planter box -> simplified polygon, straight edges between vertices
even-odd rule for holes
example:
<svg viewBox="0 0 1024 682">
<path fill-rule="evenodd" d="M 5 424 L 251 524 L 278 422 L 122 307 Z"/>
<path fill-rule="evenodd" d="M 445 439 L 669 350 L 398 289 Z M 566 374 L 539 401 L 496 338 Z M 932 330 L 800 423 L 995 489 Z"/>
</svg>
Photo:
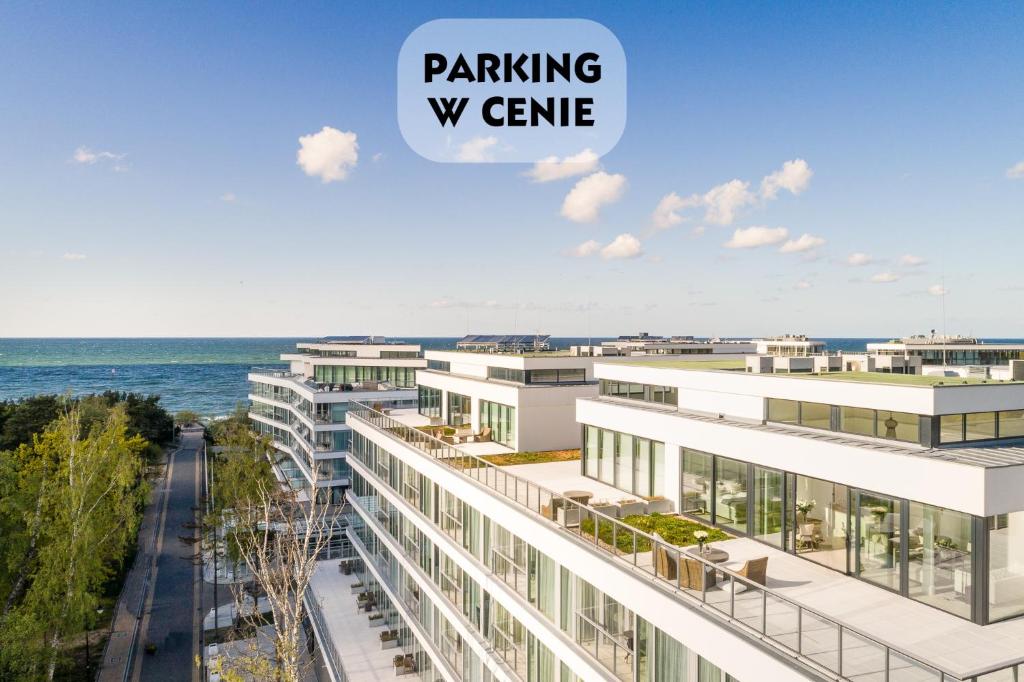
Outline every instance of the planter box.
<svg viewBox="0 0 1024 682">
<path fill-rule="evenodd" d="M 350 586 L 351 594 L 361 594 L 364 590 L 364 585 L 360 584 L 354 584 Z"/>
<path fill-rule="evenodd" d="M 662 498 L 664 499 L 655 499 L 647 500 L 647 513 L 672 513 L 674 510 L 673 502 L 671 500 Z"/>
<path fill-rule="evenodd" d="M 398 644 L 398 639 L 397 638 L 393 639 L 387 640 L 382 640 L 380 644 L 382 650 L 397 648 Z"/>
<path fill-rule="evenodd" d="M 370 627 L 376 628 L 377 627 L 383 627 L 385 624 L 385 620 L 382 616 L 378 618 L 368 618 L 369 623 Z"/>
</svg>

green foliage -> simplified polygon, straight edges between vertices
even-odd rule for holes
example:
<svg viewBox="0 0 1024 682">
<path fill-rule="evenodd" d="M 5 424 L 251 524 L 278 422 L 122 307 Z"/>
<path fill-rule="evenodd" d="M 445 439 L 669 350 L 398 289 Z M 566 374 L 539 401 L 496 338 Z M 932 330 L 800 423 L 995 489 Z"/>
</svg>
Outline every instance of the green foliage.
<svg viewBox="0 0 1024 682">
<path fill-rule="evenodd" d="M 107 394 L 76 399 L 31 400 L 6 404 L 5 435 L 23 440 L 28 423 L 39 423 L 52 404 L 57 418 L 27 437 L 14 451 L 0 452 L 0 613 L 0 679 L 32 679 L 51 676 L 63 655 L 64 640 L 92 624 L 96 608 L 134 543 L 147 490 L 143 474 L 143 453 L 149 445 L 139 432 L 157 433 L 161 427 L 156 399 L 129 398 L 129 394 Z M 8 431 L 13 416 L 19 426 Z"/>
<path fill-rule="evenodd" d="M 201 422 L 201 417 L 197 412 L 190 410 L 183 410 L 178 412 L 174 416 L 174 424 L 179 425 L 197 424 Z"/>
<path fill-rule="evenodd" d="M 31 444 L 33 434 L 41 433 L 50 422 L 57 418 L 59 406 L 61 401 L 60 397 L 55 395 L 40 395 L 16 401 L 5 402 L 0 410 L 3 415 L 3 427 L 0 433 L 0 450 L 10 450 L 24 444 Z"/>
<path fill-rule="evenodd" d="M 277 486 L 267 454 L 273 452 L 270 438 L 260 436 L 252 431 L 245 408 L 239 408 L 229 417 L 215 423 L 211 429 L 214 440 L 213 477 L 212 490 L 215 513 L 248 505 L 258 499 L 261 490 L 272 489 Z"/>
<path fill-rule="evenodd" d="M 693 536 L 694 532 L 701 530 L 708 532 L 707 542 L 726 540 L 731 537 L 722 531 L 685 518 L 654 513 L 649 515 L 631 515 L 619 520 L 624 523 L 648 534 L 658 533 L 667 543 L 682 547 L 697 545 L 697 540 Z M 621 530 L 613 531 L 613 523 L 599 519 L 598 537 L 607 545 L 611 545 L 614 537 L 615 544 L 621 552 L 633 553 L 633 534 Z M 585 517 L 581 522 L 581 532 L 585 535 L 592 537 L 595 529 L 595 519 Z M 651 543 L 646 537 L 636 536 L 636 552 L 651 552 Z"/>
</svg>

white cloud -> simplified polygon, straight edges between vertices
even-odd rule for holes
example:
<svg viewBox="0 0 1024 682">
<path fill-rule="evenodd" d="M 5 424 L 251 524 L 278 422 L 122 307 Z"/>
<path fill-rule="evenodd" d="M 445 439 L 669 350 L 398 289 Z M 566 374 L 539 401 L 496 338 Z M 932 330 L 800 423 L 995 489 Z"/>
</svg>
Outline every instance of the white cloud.
<svg viewBox="0 0 1024 682">
<path fill-rule="evenodd" d="M 574 257 L 581 258 L 590 256 L 598 252 L 601 247 L 600 243 L 595 240 L 588 240 L 565 252 L 566 254 Z"/>
<path fill-rule="evenodd" d="M 661 198 L 652 215 L 652 223 L 656 229 L 666 229 L 685 220 L 679 213 L 681 210 L 701 204 L 702 199 L 694 195 L 683 199 L 674 191 Z"/>
<path fill-rule="evenodd" d="M 873 262 L 873 258 L 868 254 L 861 252 L 856 252 L 849 255 L 845 262 L 851 266 L 864 266 Z"/>
<path fill-rule="evenodd" d="M 482 137 L 477 136 L 460 145 L 455 157 L 457 161 L 469 163 L 479 163 L 494 162 L 494 156 L 493 155 L 498 143 L 498 138 L 493 136 Z"/>
<path fill-rule="evenodd" d="M 385 154 L 382 152 L 377 152 L 379 153 L 375 153 L 371 158 L 371 161 L 375 163 L 379 163 L 381 161 L 385 158 Z"/>
<path fill-rule="evenodd" d="M 780 169 L 763 178 L 760 191 L 762 198 L 772 200 L 776 198 L 779 190 L 784 189 L 795 195 L 802 193 L 809 185 L 813 172 L 805 160 L 801 159 L 786 161 Z"/>
<path fill-rule="evenodd" d="M 901 275 L 891 272 L 884 272 L 873 275 L 869 280 L 874 283 L 892 283 L 901 279 Z"/>
<path fill-rule="evenodd" d="M 697 237 L 701 236 L 706 232 L 706 227 L 702 225 L 699 225 L 694 227 L 691 231 L 691 236 Z"/>
<path fill-rule="evenodd" d="M 72 252 L 67 252 L 63 254 L 62 259 L 66 261 L 80 261 L 85 260 L 87 256 L 85 254 Z"/>
<path fill-rule="evenodd" d="M 641 241 L 633 235 L 628 233 L 618 235 L 610 244 L 601 249 L 601 257 L 606 260 L 625 259 L 635 258 L 642 255 Z"/>
<path fill-rule="evenodd" d="M 800 253 L 812 250 L 822 246 L 827 242 L 822 238 L 805 233 L 798 238 L 788 241 L 781 246 L 779 250 L 782 253 Z"/>
<path fill-rule="evenodd" d="M 706 207 L 705 220 L 718 225 L 729 225 L 735 220 L 737 212 L 745 206 L 754 202 L 755 198 L 753 194 L 749 192 L 749 183 L 735 179 L 714 187 L 703 196 L 702 201 Z"/>
<path fill-rule="evenodd" d="M 943 285 L 939 284 L 932 284 L 928 289 L 928 293 L 934 296 L 942 296 L 950 292 Z"/>
<path fill-rule="evenodd" d="M 597 170 L 599 162 L 599 156 L 588 148 L 577 154 L 560 159 L 556 156 L 547 157 L 534 164 L 533 168 L 524 174 L 536 183 L 549 182 L 587 174 Z"/>
<path fill-rule="evenodd" d="M 927 261 L 923 258 L 919 256 L 910 254 L 902 255 L 898 261 L 901 266 L 914 267 L 925 264 Z"/>
<path fill-rule="evenodd" d="M 358 161 L 358 149 L 357 134 L 349 131 L 344 132 L 325 125 L 320 132 L 299 137 L 300 148 L 297 153 L 297 163 L 307 175 L 320 178 L 325 183 L 345 180 Z"/>
<path fill-rule="evenodd" d="M 800 290 L 804 290 L 812 288 L 812 284 L 809 281 L 803 280 L 797 282 L 794 286 L 795 289 Z"/>
<path fill-rule="evenodd" d="M 100 161 L 118 161 L 124 158 L 125 154 L 118 154 L 107 151 L 96 151 L 84 146 L 79 146 L 75 151 L 72 157 L 72 161 L 79 164 L 86 165 L 94 165 Z M 115 170 L 121 170 L 120 166 L 115 165 Z"/>
<path fill-rule="evenodd" d="M 1006 177 L 1010 179 L 1020 179 L 1024 178 L 1024 160 L 1012 166 L 1006 170 Z"/>
<path fill-rule="evenodd" d="M 771 228 L 763 226 L 752 226 L 754 227 L 736 229 L 731 239 L 723 245 L 727 248 L 736 249 L 755 248 L 780 243 L 788 237 L 788 230 L 784 227 Z"/>
<path fill-rule="evenodd" d="M 232 192 L 228 192 L 220 196 L 221 201 L 228 203 L 234 203 L 237 199 L 236 195 Z"/>
<path fill-rule="evenodd" d="M 599 212 L 602 206 L 616 202 L 622 197 L 626 186 L 626 177 L 621 174 L 609 174 L 603 171 L 599 171 L 581 179 L 565 197 L 561 210 L 561 215 L 575 222 L 594 222 L 599 216 Z"/>
</svg>

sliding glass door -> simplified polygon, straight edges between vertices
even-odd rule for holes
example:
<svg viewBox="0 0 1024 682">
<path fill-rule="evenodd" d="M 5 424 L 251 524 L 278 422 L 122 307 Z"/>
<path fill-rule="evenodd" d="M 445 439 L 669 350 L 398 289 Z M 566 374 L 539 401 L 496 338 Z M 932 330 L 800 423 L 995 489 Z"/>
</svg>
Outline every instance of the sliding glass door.
<svg viewBox="0 0 1024 682">
<path fill-rule="evenodd" d="M 901 584 L 900 531 L 901 504 L 899 499 L 858 491 L 856 509 L 857 532 L 856 571 L 857 576 L 869 582 L 894 590 L 899 591 Z"/>
</svg>

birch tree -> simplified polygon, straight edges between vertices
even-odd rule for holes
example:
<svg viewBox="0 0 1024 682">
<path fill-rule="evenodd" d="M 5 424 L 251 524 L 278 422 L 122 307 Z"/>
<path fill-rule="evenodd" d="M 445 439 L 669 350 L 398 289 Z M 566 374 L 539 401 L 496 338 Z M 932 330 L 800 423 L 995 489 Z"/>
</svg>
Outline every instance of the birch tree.
<svg viewBox="0 0 1024 682">
<path fill-rule="evenodd" d="M 46 634 L 45 677 L 52 681 L 66 636 L 82 630 L 98 603 L 97 594 L 135 535 L 139 521 L 139 506 L 144 498 L 145 486 L 140 484 L 146 440 L 139 436 L 128 437 L 126 411 L 119 405 L 112 408 L 104 421 L 96 423 L 84 434 L 79 407 L 72 405 L 34 443 L 35 450 L 45 460 L 55 462 L 54 473 L 41 492 L 42 517 L 47 521 L 41 526 L 37 568 L 23 602 L 19 607 L 21 621 L 42 623 Z"/>
</svg>

